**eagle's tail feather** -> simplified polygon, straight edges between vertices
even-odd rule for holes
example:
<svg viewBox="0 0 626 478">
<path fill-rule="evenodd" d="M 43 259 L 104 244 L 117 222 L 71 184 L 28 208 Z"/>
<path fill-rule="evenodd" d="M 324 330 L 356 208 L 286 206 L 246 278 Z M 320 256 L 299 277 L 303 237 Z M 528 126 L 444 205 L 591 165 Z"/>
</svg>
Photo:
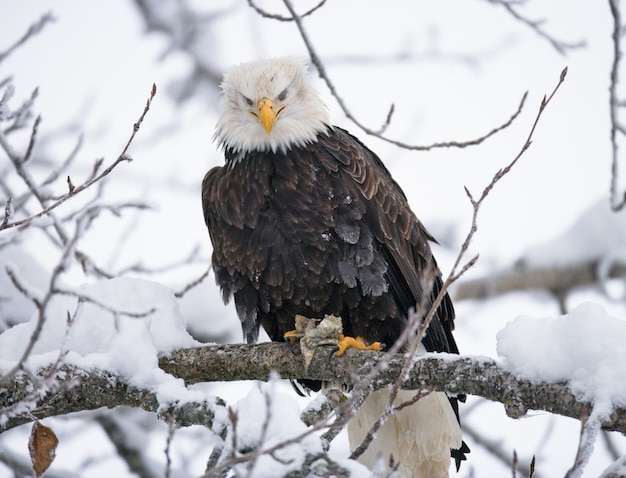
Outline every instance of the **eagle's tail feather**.
<svg viewBox="0 0 626 478">
<path fill-rule="evenodd" d="M 440 392 L 433 392 L 411 405 L 392 413 L 377 433 L 371 444 L 358 461 L 372 470 L 380 458 L 388 464 L 391 458 L 398 467 L 398 476 L 404 478 L 440 478 L 447 477 L 451 461 L 450 450 L 460 448 L 462 443 L 461 429 L 446 395 Z M 347 425 L 351 451 L 359 446 L 372 426 L 384 412 L 389 399 L 389 390 L 382 389 L 371 393 L 362 404 L 356 415 Z M 396 406 L 412 399 L 416 392 L 400 390 L 395 401 Z"/>
</svg>

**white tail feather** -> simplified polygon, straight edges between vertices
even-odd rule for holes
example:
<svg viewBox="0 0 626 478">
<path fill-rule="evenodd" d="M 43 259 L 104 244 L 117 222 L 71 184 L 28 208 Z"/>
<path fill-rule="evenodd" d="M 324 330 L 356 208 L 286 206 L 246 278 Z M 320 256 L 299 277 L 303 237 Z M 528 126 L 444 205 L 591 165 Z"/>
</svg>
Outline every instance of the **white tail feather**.
<svg viewBox="0 0 626 478">
<path fill-rule="evenodd" d="M 448 472 L 451 460 L 450 455 L 450 448 L 460 448 L 462 442 L 461 429 L 446 395 L 440 392 L 433 392 L 413 404 L 391 414 L 379 430 L 368 448 L 357 461 L 372 469 L 380 458 L 387 464 L 392 456 L 394 464 L 399 464 L 398 478 L 443 478 L 449 476 Z M 351 450 L 359 446 L 372 426 L 384 412 L 389 399 L 389 391 L 383 389 L 371 393 L 362 404 L 354 418 L 349 422 L 347 427 Z M 400 390 L 394 403 L 396 406 L 415 397 L 415 391 Z"/>
</svg>

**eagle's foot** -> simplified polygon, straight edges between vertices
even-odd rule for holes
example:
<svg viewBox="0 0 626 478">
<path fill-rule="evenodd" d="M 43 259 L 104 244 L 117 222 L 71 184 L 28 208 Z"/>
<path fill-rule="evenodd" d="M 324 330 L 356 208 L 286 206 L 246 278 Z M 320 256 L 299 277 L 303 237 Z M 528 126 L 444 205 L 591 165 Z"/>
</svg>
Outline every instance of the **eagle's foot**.
<svg viewBox="0 0 626 478">
<path fill-rule="evenodd" d="M 382 351 L 382 344 L 379 342 L 375 342 L 369 345 L 366 344 L 363 338 L 359 337 L 355 337 L 345 336 L 342 334 L 340 334 L 336 349 L 333 354 L 335 356 L 342 356 L 348 348 L 355 348 L 361 350 Z"/>
<path fill-rule="evenodd" d="M 294 346 L 296 342 L 297 342 L 302 338 L 303 334 L 299 333 L 297 329 L 292 330 L 288 331 L 283 335 L 284 340 L 291 346 Z"/>
</svg>

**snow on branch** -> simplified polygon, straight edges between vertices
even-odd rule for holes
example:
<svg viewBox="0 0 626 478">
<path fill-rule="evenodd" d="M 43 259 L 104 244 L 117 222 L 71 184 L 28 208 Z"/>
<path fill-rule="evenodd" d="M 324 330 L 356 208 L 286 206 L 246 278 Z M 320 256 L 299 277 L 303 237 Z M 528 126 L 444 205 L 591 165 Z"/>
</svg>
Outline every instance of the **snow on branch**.
<svg viewBox="0 0 626 478">
<path fill-rule="evenodd" d="M 216 408 L 225 407 L 225 402 L 218 398 L 204 402 L 190 402 L 161 406 L 154 391 L 129 384 L 125 378 L 115 373 L 99 370 L 90 370 L 70 365 L 64 365 L 55 370 L 50 367 L 40 370 L 37 376 L 46 376 L 52 371 L 52 378 L 57 385 L 39 393 L 37 406 L 24 413 L 16 413 L 0 424 L 0 433 L 26 423 L 46 417 L 64 415 L 85 410 L 94 410 L 102 407 L 113 408 L 120 406 L 129 406 L 157 413 L 161 418 L 173 421 L 176 425 L 184 427 L 196 424 L 212 427 Z M 22 400 L 33 400 L 28 391 L 41 380 L 24 373 L 14 375 L 0 384 L 0 409 L 6 410 L 22 402 L 22 409 L 26 408 Z"/>
</svg>

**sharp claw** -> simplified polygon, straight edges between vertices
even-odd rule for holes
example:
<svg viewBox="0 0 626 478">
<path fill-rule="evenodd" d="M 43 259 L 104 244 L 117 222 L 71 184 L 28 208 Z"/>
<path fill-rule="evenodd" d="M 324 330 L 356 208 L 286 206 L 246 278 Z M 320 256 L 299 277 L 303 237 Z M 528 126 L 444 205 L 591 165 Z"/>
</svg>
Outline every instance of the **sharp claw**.
<svg viewBox="0 0 626 478">
<path fill-rule="evenodd" d="M 296 348 L 295 350 L 294 345 L 293 341 L 292 341 L 287 338 L 285 338 L 285 341 L 290 352 L 295 355 L 296 353 Z"/>
</svg>

